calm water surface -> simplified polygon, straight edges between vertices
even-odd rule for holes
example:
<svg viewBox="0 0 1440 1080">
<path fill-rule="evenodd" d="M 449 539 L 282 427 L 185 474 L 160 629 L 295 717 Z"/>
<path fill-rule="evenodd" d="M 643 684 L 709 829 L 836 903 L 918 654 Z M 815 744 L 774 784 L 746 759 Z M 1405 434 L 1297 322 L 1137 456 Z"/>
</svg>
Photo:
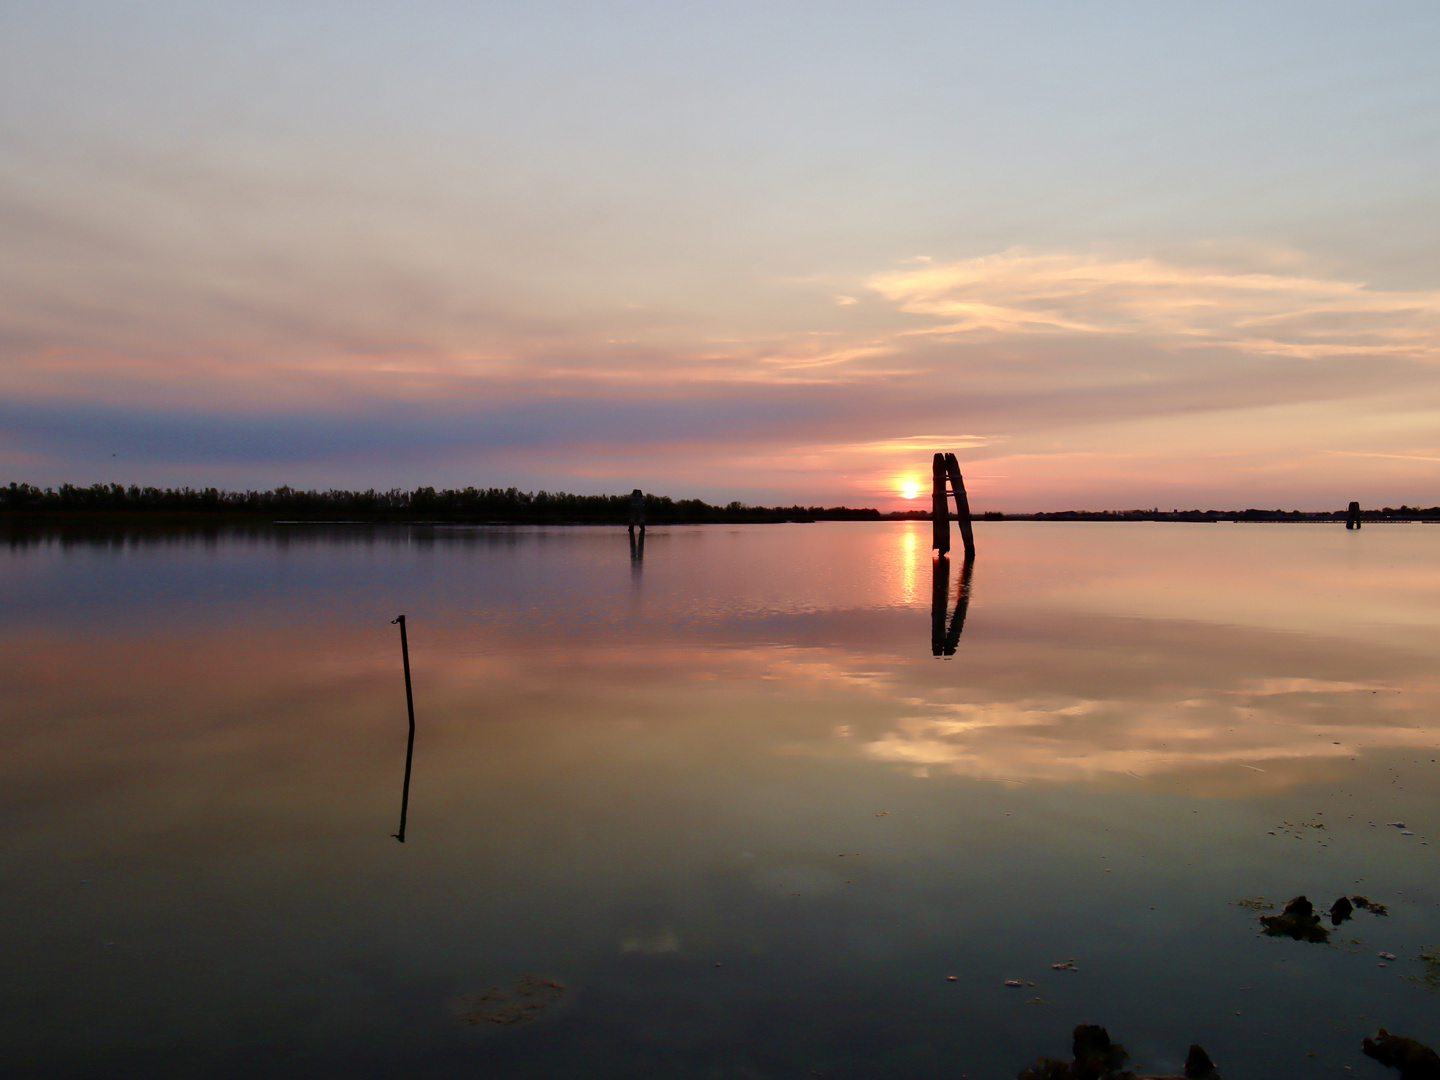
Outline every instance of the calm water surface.
<svg viewBox="0 0 1440 1080">
<path fill-rule="evenodd" d="M 1418 954 L 1440 941 L 1436 658 L 1440 655 L 1440 527 L 997 523 L 976 527 L 980 553 L 961 598 L 961 566 L 932 563 L 927 523 L 654 528 L 636 561 L 622 529 L 315 529 L 99 544 L 28 541 L 0 550 L 0 796 L 3 1073 L 39 1077 L 1011 1077 L 1041 1054 L 1065 1057 L 1077 1022 L 1105 1024 L 1141 1071 L 1179 1071 L 1190 1042 L 1203 1042 L 1226 1077 L 1392 1076 L 1358 1052 L 1377 1025 L 1440 1045 L 1440 1003 Z M 1302 892 L 1321 906 L 1357 892 L 1389 905 L 1388 917 L 1359 913 L 1321 944 L 1265 937 L 1245 898 L 1283 902 Z M 407 614 L 418 726 L 406 842 L 396 843 L 407 727 L 395 614 Z M 529 1001 L 534 1019 L 499 1024 Z"/>
</svg>

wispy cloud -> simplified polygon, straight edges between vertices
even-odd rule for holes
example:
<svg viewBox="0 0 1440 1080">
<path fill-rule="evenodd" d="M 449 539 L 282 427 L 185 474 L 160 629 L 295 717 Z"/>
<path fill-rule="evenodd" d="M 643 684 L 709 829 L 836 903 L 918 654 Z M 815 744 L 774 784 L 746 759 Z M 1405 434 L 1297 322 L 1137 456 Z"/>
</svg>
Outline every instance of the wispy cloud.
<svg viewBox="0 0 1440 1080">
<path fill-rule="evenodd" d="M 1141 335 L 1183 343 L 1220 345 L 1251 353 L 1268 353 L 1304 358 L 1372 354 L 1428 359 L 1440 356 L 1440 292 L 1379 290 L 1363 282 L 1312 276 L 1192 267 L 1150 258 L 1112 258 L 1064 253 L 1036 253 L 1015 250 L 949 264 L 924 265 L 873 276 L 868 285 L 907 313 L 936 317 L 941 323 L 911 333 L 931 335 Z"/>
<path fill-rule="evenodd" d="M 1339 456 L 1426 462 L 1440 462 L 1440 456 L 1409 454 L 1384 453 L 1351 451 L 1338 451 L 1332 450 L 1326 452 Z"/>
</svg>

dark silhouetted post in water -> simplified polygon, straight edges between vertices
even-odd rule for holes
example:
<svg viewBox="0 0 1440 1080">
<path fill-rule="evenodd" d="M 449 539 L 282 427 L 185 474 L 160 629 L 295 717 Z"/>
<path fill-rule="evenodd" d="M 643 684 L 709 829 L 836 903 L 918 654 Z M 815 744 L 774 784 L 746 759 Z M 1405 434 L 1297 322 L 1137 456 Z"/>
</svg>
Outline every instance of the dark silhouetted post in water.
<svg viewBox="0 0 1440 1080">
<path fill-rule="evenodd" d="M 1361 511 L 1358 501 L 1353 501 L 1349 503 L 1346 525 L 1347 530 L 1361 528 Z"/>
<path fill-rule="evenodd" d="M 933 461 L 932 534 L 932 548 L 944 554 L 950 550 L 949 512 L 948 512 L 946 463 L 943 454 L 936 452 Z"/>
<path fill-rule="evenodd" d="M 398 834 L 392 834 L 399 842 L 404 842 L 407 811 L 415 731 L 415 725 L 406 629 L 406 619 L 404 615 L 400 615 L 391 622 L 399 625 L 400 629 L 409 725 L 409 731 L 402 797 L 402 804 L 399 829 Z"/>
<path fill-rule="evenodd" d="M 644 494 L 641 489 L 633 489 L 630 498 L 630 508 L 628 530 L 633 541 L 637 524 L 643 539 L 645 527 L 645 509 Z"/>
<path fill-rule="evenodd" d="M 956 515 L 964 547 L 967 564 L 975 558 L 975 551 L 970 510 L 962 476 L 956 457 L 953 453 L 946 453 L 945 463 L 956 505 Z"/>
<path fill-rule="evenodd" d="M 628 533 L 629 537 L 632 562 L 637 563 L 643 560 L 645 535 L 645 511 L 644 494 L 641 489 L 633 489 L 630 498 Z M 638 543 L 636 532 L 637 524 L 639 528 Z"/>
</svg>

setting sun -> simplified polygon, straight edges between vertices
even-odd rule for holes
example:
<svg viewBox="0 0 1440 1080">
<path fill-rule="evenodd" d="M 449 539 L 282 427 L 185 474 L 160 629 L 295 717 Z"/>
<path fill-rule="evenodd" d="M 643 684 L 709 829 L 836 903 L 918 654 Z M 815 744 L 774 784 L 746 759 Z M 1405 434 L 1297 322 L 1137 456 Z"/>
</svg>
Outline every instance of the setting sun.
<svg viewBox="0 0 1440 1080">
<path fill-rule="evenodd" d="M 921 488 L 919 483 L 912 479 L 902 479 L 899 484 L 899 490 L 902 497 L 907 500 L 916 498 L 920 493 Z"/>
</svg>

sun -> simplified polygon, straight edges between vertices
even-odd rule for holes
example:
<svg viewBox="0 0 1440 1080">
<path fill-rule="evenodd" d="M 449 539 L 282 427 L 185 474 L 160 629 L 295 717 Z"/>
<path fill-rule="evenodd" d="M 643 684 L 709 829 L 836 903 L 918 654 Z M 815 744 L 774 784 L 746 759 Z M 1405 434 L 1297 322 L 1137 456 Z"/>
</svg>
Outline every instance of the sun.
<svg viewBox="0 0 1440 1080">
<path fill-rule="evenodd" d="M 916 498 L 920 493 L 921 488 L 919 483 L 912 479 L 904 479 L 900 481 L 899 487 L 900 493 L 903 498 L 908 500 Z"/>
</svg>

